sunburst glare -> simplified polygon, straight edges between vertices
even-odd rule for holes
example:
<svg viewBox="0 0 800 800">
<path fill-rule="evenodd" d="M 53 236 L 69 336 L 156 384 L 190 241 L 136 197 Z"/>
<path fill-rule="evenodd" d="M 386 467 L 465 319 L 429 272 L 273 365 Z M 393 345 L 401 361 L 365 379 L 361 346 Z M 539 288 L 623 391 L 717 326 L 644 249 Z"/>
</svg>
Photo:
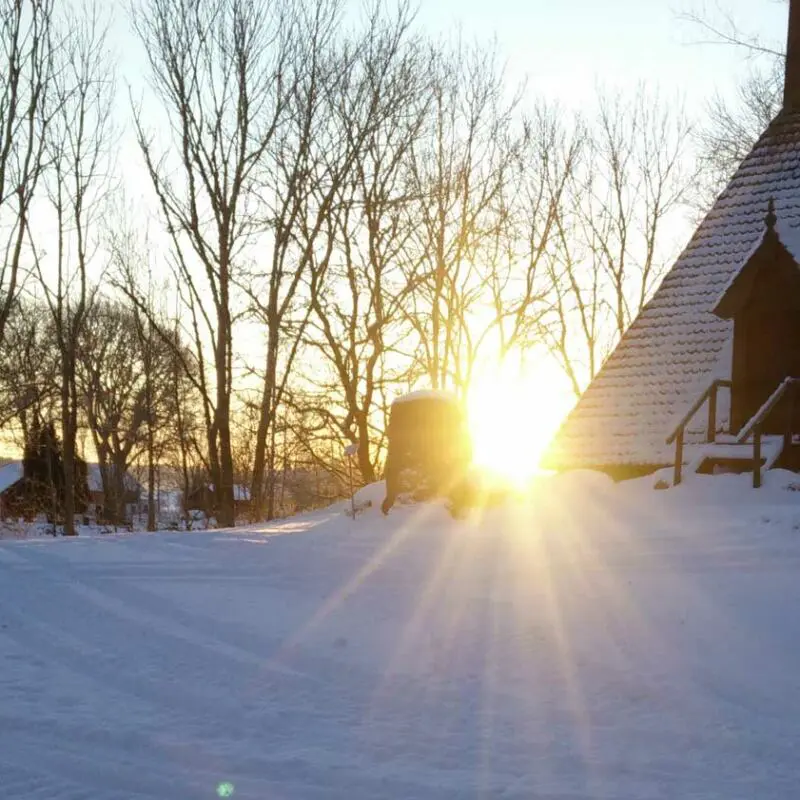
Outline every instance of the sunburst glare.
<svg viewBox="0 0 800 800">
<path fill-rule="evenodd" d="M 507 359 L 500 364 L 482 371 L 475 381 L 468 397 L 468 412 L 476 465 L 492 474 L 518 484 L 525 483 L 539 471 L 540 462 L 548 444 L 574 400 L 565 385 L 563 375 L 555 364 L 543 359 L 533 364 L 523 364 L 513 359 Z"/>
</svg>

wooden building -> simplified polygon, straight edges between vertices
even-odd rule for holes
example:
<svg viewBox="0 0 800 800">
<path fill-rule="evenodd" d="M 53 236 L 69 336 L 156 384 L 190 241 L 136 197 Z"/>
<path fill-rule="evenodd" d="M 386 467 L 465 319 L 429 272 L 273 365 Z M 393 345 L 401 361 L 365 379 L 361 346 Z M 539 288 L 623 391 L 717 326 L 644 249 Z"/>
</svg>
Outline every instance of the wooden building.
<svg viewBox="0 0 800 800">
<path fill-rule="evenodd" d="M 49 508 L 48 498 L 41 486 L 35 486 L 25 479 L 23 462 L 18 460 L 9 462 L 0 466 L 0 519 L 19 518 L 32 519 Z M 76 513 L 81 515 L 85 514 L 94 521 L 103 521 L 106 498 L 99 465 L 90 463 L 86 465 L 86 487 L 83 493 L 77 493 Z M 123 505 L 126 521 L 131 521 L 136 510 L 142 493 L 142 486 L 127 472 L 124 477 L 125 494 L 123 500 Z"/>
<path fill-rule="evenodd" d="M 139 506 L 142 498 L 146 493 L 141 485 L 130 472 L 126 471 L 122 477 L 122 496 L 119 500 L 118 506 L 113 502 L 114 498 L 106 496 L 106 485 L 103 480 L 102 468 L 99 464 L 91 463 L 87 465 L 88 515 L 98 522 L 109 522 L 109 517 L 113 519 L 113 509 L 118 507 L 123 517 L 116 522 L 132 522 L 135 515 L 141 511 Z M 107 466 L 107 480 L 113 490 L 114 485 L 112 467 Z"/>
<path fill-rule="evenodd" d="M 12 461 L 0 466 L 0 520 L 26 517 L 30 518 L 38 511 L 30 500 L 30 493 L 25 486 L 23 465 L 21 461 Z"/>
<path fill-rule="evenodd" d="M 566 420 L 545 457 L 545 466 L 560 470 L 583 468 L 602 470 L 617 478 L 634 477 L 673 464 L 677 481 L 689 468 L 704 471 L 752 464 L 757 486 L 762 468 L 800 465 L 796 454 L 800 423 L 800 348 L 800 0 L 790 0 L 783 107 L 739 167 L 648 304 L 643 309 Z"/>
<path fill-rule="evenodd" d="M 185 503 L 187 511 L 201 511 L 209 517 L 215 516 L 219 508 L 218 497 L 213 483 L 204 483 L 191 490 L 186 498 Z M 236 483 L 233 487 L 234 499 L 234 510 L 236 515 L 249 513 L 251 507 L 249 487 Z"/>
<path fill-rule="evenodd" d="M 773 204 L 770 200 L 763 237 L 725 289 L 713 310 L 715 316 L 733 322 L 733 338 L 731 378 L 730 432 L 739 433 L 764 405 L 776 389 L 788 377 L 800 375 L 800 233 L 789 229 L 782 233 L 778 227 Z M 787 392 L 764 421 L 763 433 L 783 434 L 787 420 L 784 415 L 792 410 L 792 396 Z M 793 419 L 790 426 L 800 432 L 797 421 Z"/>
</svg>

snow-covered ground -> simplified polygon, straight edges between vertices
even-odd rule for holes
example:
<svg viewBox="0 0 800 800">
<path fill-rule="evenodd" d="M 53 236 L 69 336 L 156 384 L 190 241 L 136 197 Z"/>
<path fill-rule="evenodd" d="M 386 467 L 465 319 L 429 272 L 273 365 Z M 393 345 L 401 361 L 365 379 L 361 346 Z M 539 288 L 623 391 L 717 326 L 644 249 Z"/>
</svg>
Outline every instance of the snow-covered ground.
<svg viewBox="0 0 800 800">
<path fill-rule="evenodd" d="M 487 511 L 480 519 L 455 521 L 439 506 L 399 507 L 385 520 L 374 507 L 352 520 L 339 509 L 251 529 L 0 542 L 0 785 L 4 798 L 252 798 L 260 800 L 460 798 L 636 800 L 694 798 L 781 800 L 797 796 L 800 763 L 800 493 L 784 488 L 797 478 L 772 472 L 764 490 L 750 490 L 747 478 L 698 478 L 675 490 L 652 491 L 652 479 L 614 488 L 602 476 L 580 475 L 544 481 L 530 502 Z"/>
</svg>

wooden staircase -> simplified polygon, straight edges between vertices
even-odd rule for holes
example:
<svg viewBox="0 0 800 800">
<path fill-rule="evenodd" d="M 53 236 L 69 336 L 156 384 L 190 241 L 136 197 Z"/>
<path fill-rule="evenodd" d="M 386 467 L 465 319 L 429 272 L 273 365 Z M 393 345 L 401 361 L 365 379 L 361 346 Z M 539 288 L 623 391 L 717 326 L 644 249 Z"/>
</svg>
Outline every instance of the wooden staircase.
<svg viewBox="0 0 800 800">
<path fill-rule="evenodd" d="M 717 434 L 717 392 L 723 388 L 731 389 L 732 383 L 727 380 L 715 380 L 698 398 L 667 439 L 667 444 L 675 444 L 675 453 L 673 486 L 682 483 L 684 473 L 711 474 L 753 472 L 753 487 L 758 488 L 762 485 L 764 472 L 783 464 L 794 470 L 800 466 L 797 443 L 792 426 L 793 415 L 792 410 L 800 379 L 791 377 L 785 379 L 736 436 Z M 781 435 L 763 435 L 764 423 L 780 401 L 788 395 L 791 401 L 786 431 Z M 708 420 L 704 444 L 685 444 L 686 428 L 700 409 L 707 404 Z"/>
</svg>

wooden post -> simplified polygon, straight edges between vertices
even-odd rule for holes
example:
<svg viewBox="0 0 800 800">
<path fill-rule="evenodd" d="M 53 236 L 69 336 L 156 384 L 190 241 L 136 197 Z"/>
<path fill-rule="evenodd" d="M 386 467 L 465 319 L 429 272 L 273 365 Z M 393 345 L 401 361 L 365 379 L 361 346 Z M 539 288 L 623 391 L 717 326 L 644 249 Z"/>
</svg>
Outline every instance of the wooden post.
<svg viewBox="0 0 800 800">
<path fill-rule="evenodd" d="M 754 435 L 753 464 L 753 487 L 757 489 L 761 487 L 761 434 L 760 425 L 757 425 L 754 430 L 753 437 Z"/>
<path fill-rule="evenodd" d="M 680 484 L 682 479 L 682 465 L 683 455 L 684 433 L 684 428 L 680 427 L 676 440 L 676 453 L 674 471 L 674 478 L 673 485 L 676 486 Z"/>
<path fill-rule="evenodd" d="M 712 385 L 709 397 L 708 414 L 708 424 L 706 440 L 709 444 L 715 442 L 716 430 L 717 404 L 718 385 L 716 382 Z"/>
<path fill-rule="evenodd" d="M 351 513 L 354 520 L 356 517 L 356 510 L 355 503 L 353 486 L 352 463 L 352 458 L 348 458 L 349 489 L 351 496 Z"/>
</svg>

